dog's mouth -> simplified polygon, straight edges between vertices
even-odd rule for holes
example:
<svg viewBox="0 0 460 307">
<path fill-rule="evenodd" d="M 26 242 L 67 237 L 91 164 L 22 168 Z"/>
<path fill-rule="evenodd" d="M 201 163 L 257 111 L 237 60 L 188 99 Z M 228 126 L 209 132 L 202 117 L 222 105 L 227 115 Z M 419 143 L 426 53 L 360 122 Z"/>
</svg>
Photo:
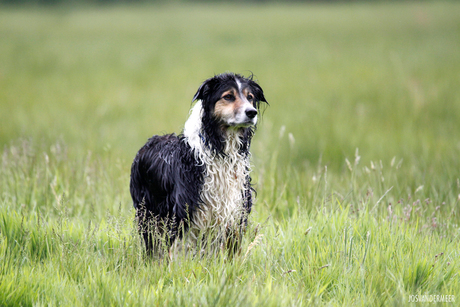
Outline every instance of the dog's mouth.
<svg viewBox="0 0 460 307">
<path fill-rule="evenodd" d="M 256 124 L 256 120 L 252 119 L 248 119 L 247 121 L 239 125 L 246 128 L 248 127 L 253 126 Z"/>
<path fill-rule="evenodd" d="M 257 120 L 256 116 L 255 118 L 249 118 L 247 119 L 243 122 L 234 122 L 224 123 L 224 125 L 228 127 L 239 128 L 247 128 L 253 126 L 255 126 L 257 121 Z"/>
</svg>

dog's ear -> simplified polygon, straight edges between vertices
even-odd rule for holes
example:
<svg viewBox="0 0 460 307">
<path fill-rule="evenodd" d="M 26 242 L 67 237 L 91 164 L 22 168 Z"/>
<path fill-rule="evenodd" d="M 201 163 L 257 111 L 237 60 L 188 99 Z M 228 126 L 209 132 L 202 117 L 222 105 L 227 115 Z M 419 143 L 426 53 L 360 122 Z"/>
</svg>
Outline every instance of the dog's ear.
<svg viewBox="0 0 460 307">
<path fill-rule="evenodd" d="M 255 81 L 251 80 L 250 79 L 249 84 L 250 86 L 254 95 L 255 99 L 257 102 L 257 108 L 259 105 L 258 101 L 259 102 L 261 101 L 267 103 L 268 105 L 268 103 L 265 97 L 262 89 Z"/>
<path fill-rule="evenodd" d="M 200 100 L 202 100 L 204 95 L 205 89 L 205 84 L 206 86 L 205 82 L 202 84 L 201 84 L 193 98 L 193 101 Z"/>
<path fill-rule="evenodd" d="M 207 97 L 211 87 L 215 78 L 215 77 L 205 80 L 202 84 L 201 84 L 193 98 L 193 101 L 200 100 L 204 101 L 206 97 Z"/>
</svg>

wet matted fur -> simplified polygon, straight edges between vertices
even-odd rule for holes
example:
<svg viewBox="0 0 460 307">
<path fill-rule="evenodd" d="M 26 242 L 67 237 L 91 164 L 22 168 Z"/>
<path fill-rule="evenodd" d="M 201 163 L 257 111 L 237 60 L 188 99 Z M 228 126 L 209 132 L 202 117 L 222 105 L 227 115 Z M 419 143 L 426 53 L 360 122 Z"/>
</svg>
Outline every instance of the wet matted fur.
<svg viewBox="0 0 460 307">
<path fill-rule="evenodd" d="M 170 134 L 152 137 L 138 152 L 132 164 L 130 190 L 136 212 L 140 233 L 143 237 L 148 253 L 160 254 L 171 246 L 193 248 L 199 245 L 209 245 L 213 248 L 223 248 L 236 249 L 247 222 L 247 216 L 251 212 L 253 191 L 250 174 L 250 143 L 256 128 L 261 102 L 266 102 L 262 88 L 251 77 L 247 78 L 237 74 L 225 73 L 213 77 L 203 82 L 194 97 L 195 103 L 181 135 Z"/>
</svg>

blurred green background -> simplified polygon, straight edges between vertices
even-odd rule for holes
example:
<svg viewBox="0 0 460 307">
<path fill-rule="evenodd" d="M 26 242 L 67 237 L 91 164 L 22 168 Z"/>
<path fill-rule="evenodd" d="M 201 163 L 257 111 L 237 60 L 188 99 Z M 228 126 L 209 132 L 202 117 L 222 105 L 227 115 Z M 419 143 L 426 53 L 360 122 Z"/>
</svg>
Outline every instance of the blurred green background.
<svg viewBox="0 0 460 307">
<path fill-rule="evenodd" d="M 270 106 L 265 113 L 253 148 L 257 156 L 267 156 L 278 143 L 278 135 L 282 126 L 295 138 L 295 145 L 290 149 L 287 137 L 281 145 L 280 164 L 289 159 L 297 166 L 317 162 L 320 158 L 335 171 L 344 168 L 344 157 L 353 155 L 357 147 L 369 159 L 388 160 L 395 156 L 425 166 L 456 162 L 460 146 L 460 19 L 460 5 L 456 2 L 431 2 L 377 3 L 341 3 L 333 5 L 292 3 L 288 4 L 270 3 L 264 5 L 224 4 L 193 4 L 151 5 L 22 7 L 2 6 L 0 12 L 0 144 L 4 145 L 18 138 L 29 137 L 48 145 L 62 139 L 77 156 L 88 151 L 99 153 L 109 150 L 129 163 L 138 148 L 153 134 L 181 131 L 196 90 L 202 81 L 214 74 L 231 71 L 248 75 L 252 72 L 265 90 Z"/>
<path fill-rule="evenodd" d="M 0 149 L 0 297 L 0 306 L 55 305 L 217 306 L 384 305 L 403 306 L 416 294 L 451 295 L 459 294 L 458 261 L 460 182 L 460 1 L 361 1 L 273 2 L 255 3 L 173 1 L 106 4 L 111 1 L 58 3 L 43 5 L 46 1 L 22 1 L 23 5 L 0 0 Z M 130 165 L 137 151 L 154 134 L 181 132 L 197 88 L 206 79 L 225 70 L 247 75 L 254 73 L 269 102 L 252 143 L 253 183 L 258 191 L 241 254 L 229 262 L 225 256 L 188 258 L 181 261 L 154 263 L 145 260 L 133 225 L 134 211 L 129 193 Z"/>
</svg>

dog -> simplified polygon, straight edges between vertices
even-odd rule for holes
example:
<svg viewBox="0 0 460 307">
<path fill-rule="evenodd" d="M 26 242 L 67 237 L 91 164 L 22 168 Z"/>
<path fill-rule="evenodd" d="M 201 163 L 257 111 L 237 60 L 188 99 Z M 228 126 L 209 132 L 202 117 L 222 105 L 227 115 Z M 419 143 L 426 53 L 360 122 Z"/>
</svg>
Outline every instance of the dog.
<svg viewBox="0 0 460 307">
<path fill-rule="evenodd" d="M 214 248 L 223 248 L 236 251 L 242 235 L 247 225 L 247 218 L 251 211 L 254 190 L 251 184 L 250 169 L 250 147 L 262 106 L 268 105 L 261 87 L 253 80 L 253 76 L 247 77 L 232 73 L 224 73 L 208 79 L 201 84 L 193 98 L 194 104 L 181 134 L 154 135 L 138 152 L 131 166 L 130 191 L 135 209 L 139 232 L 143 239 L 148 254 L 160 254 L 175 245 L 187 244 L 187 248 L 203 248 L 209 244 Z"/>
</svg>

